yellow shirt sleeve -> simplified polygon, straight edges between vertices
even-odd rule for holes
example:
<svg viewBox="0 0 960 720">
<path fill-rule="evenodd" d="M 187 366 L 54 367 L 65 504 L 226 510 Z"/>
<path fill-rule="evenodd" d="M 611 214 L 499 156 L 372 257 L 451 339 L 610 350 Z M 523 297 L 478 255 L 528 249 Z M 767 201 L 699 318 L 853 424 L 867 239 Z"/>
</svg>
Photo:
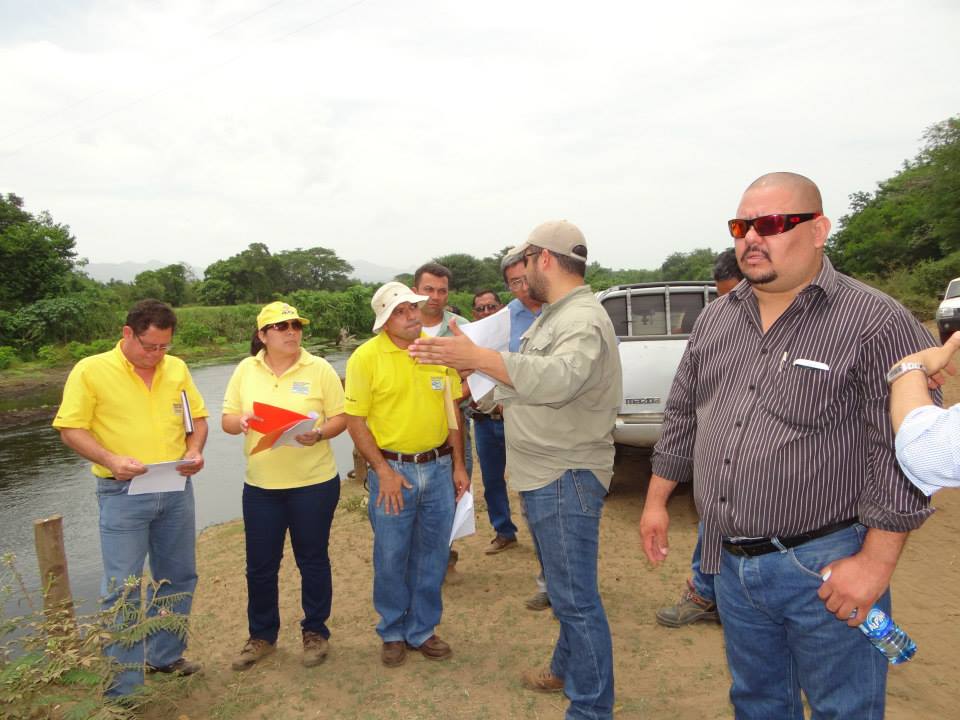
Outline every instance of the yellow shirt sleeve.
<svg viewBox="0 0 960 720">
<path fill-rule="evenodd" d="M 82 363 L 75 366 L 70 373 L 64 387 L 62 402 L 53 423 L 54 428 L 77 428 L 90 430 L 96 405 L 96 398 L 94 392 L 87 386 L 84 370 L 84 366 Z"/>
<path fill-rule="evenodd" d="M 345 412 L 351 415 L 365 417 L 369 415 L 372 394 L 371 385 L 371 370 L 364 356 L 356 351 L 348 361 L 346 372 L 345 405 Z"/>
<path fill-rule="evenodd" d="M 241 378 L 243 374 L 242 368 L 245 361 L 241 361 L 233 372 L 226 388 L 223 406 L 223 414 L 243 414 L 241 392 Z"/>
<path fill-rule="evenodd" d="M 186 377 L 185 389 L 190 407 L 190 411 L 193 418 L 205 418 L 209 416 L 209 412 L 206 407 L 204 401 L 195 384 L 189 371 L 185 369 Z"/>
<path fill-rule="evenodd" d="M 345 400 L 344 387 L 339 377 L 334 369 L 328 363 L 324 363 L 321 372 L 320 380 L 322 393 L 323 413 L 325 418 L 329 418 L 344 413 Z"/>
<path fill-rule="evenodd" d="M 448 368 L 448 375 L 451 388 L 451 394 L 453 399 L 456 400 L 463 397 L 463 391 L 462 384 L 458 372 L 452 368 Z"/>
</svg>

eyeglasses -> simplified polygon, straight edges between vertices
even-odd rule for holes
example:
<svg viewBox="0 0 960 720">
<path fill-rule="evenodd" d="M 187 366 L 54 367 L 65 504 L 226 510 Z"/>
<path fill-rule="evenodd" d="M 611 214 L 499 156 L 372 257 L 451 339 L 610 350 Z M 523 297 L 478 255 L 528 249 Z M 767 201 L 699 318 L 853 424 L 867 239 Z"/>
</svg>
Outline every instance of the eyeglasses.
<svg viewBox="0 0 960 720">
<path fill-rule="evenodd" d="M 541 249 L 533 250 L 529 251 L 523 254 L 523 262 L 525 269 L 528 264 L 528 259 L 530 256 L 537 255 L 541 254 L 543 252 L 543 248 L 539 248 Z"/>
<path fill-rule="evenodd" d="M 486 304 L 487 305 L 474 306 L 474 312 L 491 312 L 497 310 L 502 306 L 496 303 Z"/>
<path fill-rule="evenodd" d="M 750 220 L 734 218 L 728 221 L 729 231 L 734 239 L 743 239 L 752 226 L 759 236 L 778 235 L 793 229 L 798 224 L 820 217 L 823 213 L 815 212 L 813 213 L 773 214 L 761 216 Z"/>
<path fill-rule="evenodd" d="M 143 350 L 147 352 L 167 352 L 172 347 L 172 343 L 164 344 L 152 344 L 144 343 L 142 339 L 139 335 L 135 335 Z"/>
<path fill-rule="evenodd" d="M 507 283 L 508 288 L 512 290 L 518 289 L 526 284 L 526 279 L 524 276 L 520 276 L 511 280 Z"/>
<path fill-rule="evenodd" d="M 303 328 L 303 323 L 299 320 L 294 320 L 292 321 L 282 321 L 266 325 L 261 329 L 265 332 L 271 329 L 273 329 L 279 332 L 286 332 L 291 326 L 294 331 L 301 331 Z"/>
</svg>

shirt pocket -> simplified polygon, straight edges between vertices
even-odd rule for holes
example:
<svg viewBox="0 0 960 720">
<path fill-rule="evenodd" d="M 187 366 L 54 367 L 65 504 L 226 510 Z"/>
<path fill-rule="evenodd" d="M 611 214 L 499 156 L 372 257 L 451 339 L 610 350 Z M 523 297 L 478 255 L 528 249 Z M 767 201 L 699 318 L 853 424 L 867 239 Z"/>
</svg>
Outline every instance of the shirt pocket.
<svg viewBox="0 0 960 720">
<path fill-rule="evenodd" d="M 841 360 L 815 358 L 808 358 L 827 367 L 825 368 L 794 364 L 794 360 L 788 360 L 776 374 L 772 384 L 773 390 L 764 404 L 767 410 L 788 424 L 803 428 L 820 428 L 829 427 L 842 417 L 848 404 L 849 395 L 854 391 L 854 383 L 848 373 L 849 367 Z"/>
<path fill-rule="evenodd" d="M 548 350 L 553 343 L 554 335 L 552 331 L 545 328 L 541 328 L 532 336 L 526 338 L 521 342 L 520 351 L 525 354 L 536 355 L 546 355 Z"/>
</svg>

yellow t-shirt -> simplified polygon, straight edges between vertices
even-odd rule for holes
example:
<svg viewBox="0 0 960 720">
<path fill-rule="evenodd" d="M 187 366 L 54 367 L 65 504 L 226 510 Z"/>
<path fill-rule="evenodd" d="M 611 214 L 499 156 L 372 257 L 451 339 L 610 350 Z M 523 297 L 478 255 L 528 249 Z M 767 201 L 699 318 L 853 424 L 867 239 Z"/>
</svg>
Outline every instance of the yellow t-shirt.
<svg viewBox="0 0 960 720">
<path fill-rule="evenodd" d="M 302 349 L 298 361 L 278 378 L 264 361 L 264 352 L 245 359 L 237 366 L 227 386 L 223 407 L 224 414 L 252 413 L 254 400 L 307 415 L 312 411 L 319 414 L 315 426 L 319 428 L 328 418 L 344 413 L 344 397 L 342 384 L 336 372 L 327 361 Z M 282 446 L 250 455 L 252 450 L 263 435 L 251 429 L 244 438 L 244 451 L 247 456 L 246 483 L 265 489 L 290 489 L 328 481 L 337 476 L 336 462 L 328 441 L 322 440 L 311 446 L 294 447 Z"/>
<path fill-rule="evenodd" d="M 151 388 L 147 387 L 120 349 L 122 341 L 113 350 L 82 359 L 72 369 L 65 384 L 62 403 L 53 422 L 55 428 L 78 428 L 88 430 L 102 447 L 115 454 L 131 457 L 144 464 L 178 460 L 186 453 L 186 442 L 181 403 L 181 391 L 186 391 L 193 418 L 207 418 L 208 412 L 184 362 L 177 357 L 166 356 L 157 364 Z M 92 464 L 92 472 L 98 477 L 111 477 L 111 471 L 104 466 Z"/>
<path fill-rule="evenodd" d="M 418 453 L 440 446 L 446 441 L 449 431 L 444 401 L 444 390 L 448 383 L 454 400 L 463 396 L 458 372 L 444 366 L 417 364 L 406 351 L 396 346 L 384 331 L 356 348 L 347 365 L 346 382 L 346 411 L 349 415 L 366 417 L 367 425 L 380 448 L 402 453 Z"/>
</svg>

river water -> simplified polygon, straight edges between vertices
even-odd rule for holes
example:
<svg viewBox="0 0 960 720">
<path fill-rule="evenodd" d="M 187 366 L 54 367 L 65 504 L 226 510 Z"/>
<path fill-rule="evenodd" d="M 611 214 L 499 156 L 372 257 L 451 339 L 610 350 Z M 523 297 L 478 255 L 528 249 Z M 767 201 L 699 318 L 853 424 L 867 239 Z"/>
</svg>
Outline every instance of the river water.
<svg viewBox="0 0 960 720">
<path fill-rule="evenodd" d="M 98 595 L 101 567 L 98 528 L 98 510 L 90 464 L 64 446 L 48 420 L 0 431 L 0 554 L 13 553 L 29 588 L 36 589 L 39 576 L 34 548 L 33 521 L 56 514 L 63 514 L 65 542 L 73 597 L 86 609 L 91 611 Z M 220 428 L 220 409 L 226 386 L 236 363 L 192 368 L 193 378 L 208 407 L 210 432 L 204 453 L 205 469 L 194 478 L 198 532 L 208 526 L 240 517 L 244 466 L 241 437 L 225 434 Z M 331 441 L 341 477 L 353 468 L 352 442 L 345 432 Z M 334 352 L 325 358 L 343 375 L 348 354 Z"/>
</svg>

